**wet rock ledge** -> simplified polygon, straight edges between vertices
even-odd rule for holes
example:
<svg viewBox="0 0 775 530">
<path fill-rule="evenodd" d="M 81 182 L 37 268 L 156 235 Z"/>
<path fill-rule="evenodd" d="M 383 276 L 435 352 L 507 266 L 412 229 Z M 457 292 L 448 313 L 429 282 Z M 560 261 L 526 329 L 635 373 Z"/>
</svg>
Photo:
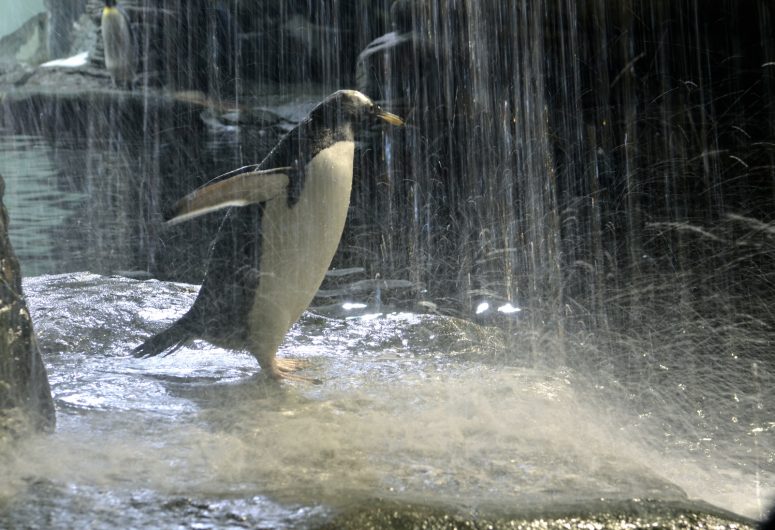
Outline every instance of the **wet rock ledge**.
<svg viewBox="0 0 775 530">
<path fill-rule="evenodd" d="M 548 507 L 544 506 L 507 513 L 502 507 L 477 509 L 475 513 L 454 512 L 447 508 L 397 502 L 377 501 L 344 512 L 330 521 L 318 527 L 318 530 L 395 530 L 413 529 L 436 530 L 484 530 L 519 529 L 524 530 L 613 529 L 642 530 L 649 529 L 679 529 L 702 528 L 749 530 L 757 528 L 756 522 L 700 502 L 678 501 L 659 501 L 645 499 L 615 502 L 602 500 L 574 505 Z"/>
</svg>

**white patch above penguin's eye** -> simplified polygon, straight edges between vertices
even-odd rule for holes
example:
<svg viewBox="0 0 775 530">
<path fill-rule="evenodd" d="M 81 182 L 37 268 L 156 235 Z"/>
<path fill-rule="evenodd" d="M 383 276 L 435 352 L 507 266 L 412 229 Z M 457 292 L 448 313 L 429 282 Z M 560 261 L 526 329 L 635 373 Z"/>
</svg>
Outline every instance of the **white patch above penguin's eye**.
<svg viewBox="0 0 775 530">
<path fill-rule="evenodd" d="M 359 91 L 353 90 L 342 90 L 342 92 L 353 98 L 357 100 L 364 105 L 370 107 L 374 106 L 372 100 Z"/>
</svg>

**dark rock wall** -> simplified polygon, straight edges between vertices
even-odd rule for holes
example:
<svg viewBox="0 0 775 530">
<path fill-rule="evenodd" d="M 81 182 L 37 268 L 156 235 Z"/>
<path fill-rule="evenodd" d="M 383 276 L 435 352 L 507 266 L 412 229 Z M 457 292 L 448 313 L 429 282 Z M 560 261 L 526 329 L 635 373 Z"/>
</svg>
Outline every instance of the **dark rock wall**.
<svg viewBox="0 0 775 530">
<path fill-rule="evenodd" d="M 55 421 L 54 408 L 47 376 L 34 333 L 31 319 L 23 296 L 19 266 L 8 238 L 8 217 L 2 199 L 4 192 L 4 181 L 0 175 L 0 440 L 34 430 L 43 430 L 53 428 Z"/>
<path fill-rule="evenodd" d="M 395 46 L 380 49 L 378 41 L 361 56 L 359 86 L 374 97 L 395 101 L 410 121 L 403 143 L 394 144 L 392 182 L 379 181 L 363 193 L 364 210 L 355 213 L 362 231 L 370 233 L 359 245 L 379 268 L 406 272 L 462 308 L 472 308 L 481 296 L 519 300 L 538 323 L 571 319 L 588 325 L 638 316 L 630 308 L 647 303 L 665 304 L 677 292 L 655 284 L 671 275 L 700 306 L 711 307 L 700 300 L 720 291 L 741 302 L 755 284 L 758 292 L 771 292 L 772 268 L 763 264 L 773 255 L 743 252 L 739 242 L 751 228 L 767 249 L 767 236 L 752 223 L 732 221 L 734 214 L 773 223 L 775 111 L 775 44 L 771 37 L 773 11 L 768 2 L 679 2 L 632 0 L 620 2 L 495 2 L 491 4 L 465 0 L 406 2 L 411 25 L 394 35 Z M 619 296 L 634 285 L 652 291 L 650 298 Z M 713 227 L 724 234 L 702 237 L 687 226 Z M 385 167 L 384 153 L 374 150 L 372 167 Z"/>
<path fill-rule="evenodd" d="M 48 12 L 48 21 L 47 44 L 48 55 L 50 59 L 65 57 L 70 53 L 73 42 L 73 34 L 74 23 L 83 12 L 86 0 L 45 0 L 44 4 Z"/>
<path fill-rule="evenodd" d="M 130 16 L 142 60 L 141 70 L 151 86 L 164 86 L 168 88 L 202 90 L 214 97 L 234 97 L 238 85 L 240 91 L 248 91 L 267 83 L 320 83 L 331 86 L 353 87 L 355 61 L 359 52 L 374 37 L 385 31 L 390 0 L 328 0 L 324 2 L 260 0 L 236 2 L 217 0 L 125 0 L 121 2 Z M 85 11 L 98 23 L 102 1 L 89 0 Z M 93 64 L 102 65 L 102 45 L 100 39 L 91 57 Z"/>
<path fill-rule="evenodd" d="M 350 219 L 335 265 L 365 267 L 370 277 L 405 278 L 426 288 L 428 297 L 465 312 L 485 297 L 517 301 L 536 323 L 572 320 L 583 325 L 606 324 L 610 318 L 639 321 L 635 307 L 646 302 L 670 305 L 677 297 L 702 304 L 717 291 L 744 302 L 748 292 L 766 292 L 772 283 L 771 251 L 743 253 L 745 230 L 757 233 L 759 248 L 767 248 L 766 231 L 755 226 L 773 222 L 775 146 L 775 45 L 770 35 L 775 20 L 769 2 L 628 0 L 620 2 L 476 2 L 471 0 L 377 1 L 126 1 L 145 59 L 141 74 L 149 85 L 136 86 L 129 120 L 116 116 L 115 129 L 89 128 L 109 112 L 103 99 L 83 94 L 84 109 L 72 114 L 48 100 L 45 119 L 24 131 L 87 121 L 92 154 L 105 134 L 139 147 L 126 156 L 144 163 L 130 174 L 129 208 L 117 198 L 106 205 L 129 212 L 139 209 L 136 267 L 164 277 L 199 281 L 190 271 L 200 266 L 212 231 L 195 223 L 166 232 L 157 226 L 161 207 L 213 174 L 262 159 L 277 130 L 243 125 L 219 160 L 206 161 L 201 148 L 212 140 L 192 110 L 180 121 L 177 104 L 147 111 L 160 94 L 152 88 L 199 90 L 212 102 L 239 99 L 240 104 L 262 106 L 266 94 L 301 94 L 356 85 L 407 119 L 407 128 L 368 138 L 360 149 Z M 672 274 L 684 292 L 654 284 Z M 158 119 L 158 134 L 132 118 Z M 100 1 L 90 0 L 86 13 L 98 17 Z M 36 99 L 28 115 L 33 122 L 39 116 Z M 687 226 L 712 228 L 712 238 Z"/>
</svg>

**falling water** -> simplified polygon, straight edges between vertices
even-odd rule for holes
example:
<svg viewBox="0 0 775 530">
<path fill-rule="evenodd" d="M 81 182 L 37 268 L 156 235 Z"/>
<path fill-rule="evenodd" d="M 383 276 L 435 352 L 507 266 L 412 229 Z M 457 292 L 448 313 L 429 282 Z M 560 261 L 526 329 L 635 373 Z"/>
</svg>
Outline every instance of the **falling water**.
<svg viewBox="0 0 775 530">
<path fill-rule="evenodd" d="M 767 2 L 624 0 L 618 2 L 433 0 L 378 2 L 127 1 L 144 59 L 133 92 L 115 91 L 102 70 L 99 39 L 76 41 L 91 53 L 84 80 L 37 86 L 12 72 L 0 78 L 0 172 L 7 182 L 6 203 L 60 418 L 54 441 L 43 439 L 7 460 L 11 479 L 0 495 L 17 503 L 0 521 L 28 519 L 36 502 L 57 514 L 69 513 L 52 499 L 62 492 L 104 512 L 131 505 L 133 525 L 149 524 L 142 514 L 222 523 L 234 514 L 287 527 L 321 521 L 348 498 L 413 498 L 455 507 L 544 505 L 608 498 L 699 499 L 748 517 L 760 518 L 775 496 L 775 371 L 772 298 L 775 293 L 775 46 L 772 8 Z M 161 210 L 185 192 L 234 167 L 256 162 L 324 95 L 343 87 L 359 88 L 408 121 L 405 129 L 368 133 L 361 141 L 348 223 L 331 276 L 280 354 L 309 357 L 326 382 L 321 388 L 270 389 L 251 375 L 258 369 L 251 357 L 197 343 L 163 360 L 129 361 L 125 352 L 187 308 L 204 273 L 208 247 L 220 220 L 216 214 L 173 227 L 161 226 Z M 88 0 L 83 25 L 99 11 L 100 1 Z M 84 468 L 79 451 L 94 456 Z"/>
</svg>

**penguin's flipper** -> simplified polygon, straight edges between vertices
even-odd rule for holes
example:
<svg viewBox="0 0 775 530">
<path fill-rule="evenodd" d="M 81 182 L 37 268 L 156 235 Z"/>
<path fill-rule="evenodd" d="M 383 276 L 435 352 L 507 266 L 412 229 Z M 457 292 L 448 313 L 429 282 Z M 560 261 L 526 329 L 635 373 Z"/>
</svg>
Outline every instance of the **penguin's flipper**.
<svg viewBox="0 0 775 530">
<path fill-rule="evenodd" d="M 139 358 L 146 358 L 156 356 L 168 350 L 169 355 L 181 347 L 192 338 L 192 334 L 187 327 L 184 322 L 179 320 L 163 331 L 151 337 L 132 351 L 133 356 Z"/>
<path fill-rule="evenodd" d="M 288 167 L 283 167 L 266 170 L 256 170 L 254 166 L 249 166 L 218 177 L 209 183 L 190 193 L 175 203 L 169 211 L 165 212 L 164 219 L 169 224 L 174 224 L 194 218 L 216 210 L 235 206 L 240 207 L 265 202 L 285 192 L 290 182 L 289 174 L 295 169 Z"/>
</svg>

